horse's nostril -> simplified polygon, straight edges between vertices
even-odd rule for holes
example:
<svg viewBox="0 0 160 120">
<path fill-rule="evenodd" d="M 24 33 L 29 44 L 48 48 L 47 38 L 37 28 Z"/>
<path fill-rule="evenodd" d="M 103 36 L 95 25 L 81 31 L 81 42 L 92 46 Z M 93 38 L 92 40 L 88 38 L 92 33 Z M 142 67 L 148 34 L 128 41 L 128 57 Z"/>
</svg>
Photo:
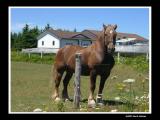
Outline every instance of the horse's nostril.
<svg viewBox="0 0 160 120">
<path fill-rule="evenodd" d="M 108 49 L 108 53 L 113 53 L 115 50 L 115 48 L 111 48 L 113 49 Z"/>
<path fill-rule="evenodd" d="M 111 53 L 113 51 L 110 49 L 108 49 L 108 52 Z"/>
</svg>

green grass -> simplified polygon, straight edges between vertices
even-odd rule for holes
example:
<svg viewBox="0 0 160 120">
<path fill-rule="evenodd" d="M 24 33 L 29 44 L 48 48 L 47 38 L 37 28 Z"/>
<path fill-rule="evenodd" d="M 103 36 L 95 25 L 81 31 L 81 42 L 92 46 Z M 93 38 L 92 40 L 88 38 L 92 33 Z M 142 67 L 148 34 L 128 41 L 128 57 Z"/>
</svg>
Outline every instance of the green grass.
<svg viewBox="0 0 160 120">
<path fill-rule="evenodd" d="M 17 51 L 12 51 L 11 54 L 11 60 L 14 61 L 34 63 L 45 64 L 50 64 L 50 66 L 53 62 L 55 58 L 55 54 L 43 54 L 43 57 L 42 60 L 40 54 L 30 54 L 30 58 L 29 59 L 29 55 L 25 53 L 23 53 L 19 51 L 15 52 Z M 123 54 L 120 56 L 120 60 L 118 64 L 123 64 L 133 67 L 136 71 L 143 72 L 148 72 L 149 70 L 149 61 L 146 60 L 146 56 L 144 55 L 127 55 Z M 117 57 L 118 56 L 114 55 L 116 63 L 117 63 Z"/>
<path fill-rule="evenodd" d="M 132 67 L 136 70 L 140 72 L 145 72 L 149 71 L 149 62 L 150 61 L 146 60 L 146 56 L 144 55 L 130 55 L 126 56 L 128 55 L 124 56 L 126 55 L 121 55 L 120 58 L 120 60 L 118 64 L 123 64 L 128 65 Z M 117 59 L 117 56 L 115 56 L 116 63 L 117 61 L 118 63 Z"/>
<path fill-rule="evenodd" d="M 22 62 L 34 63 L 45 64 L 52 64 L 55 58 L 55 54 L 43 54 L 43 55 L 42 59 L 40 54 L 36 54 L 32 53 L 31 52 L 30 57 L 29 59 L 29 54 L 25 53 L 23 53 L 19 51 L 15 52 L 17 51 L 12 51 L 11 54 L 11 59 L 12 61 L 16 61 L 19 62 L 17 61 Z"/>
<path fill-rule="evenodd" d="M 103 98 L 106 104 L 103 108 L 92 108 L 92 109 L 87 107 L 87 100 L 89 92 L 89 77 L 81 76 L 81 91 L 82 95 L 81 110 L 77 110 L 73 109 L 73 102 L 67 101 L 69 102 L 63 102 L 55 103 L 51 98 L 53 84 L 52 86 L 52 80 L 51 75 L 52 77 L 51 69 L 52 65 L 46 64 L 42 64 L 23 62 L 18 62 L 12 61 L 11 64 L 11 112 L 32 112 L 35 108 L 40 108 L 44 111 L 51 112 L 72 112 L 76 111 L 89 112 L 109 112 L 114 109 L 116 109 L 120 112 L 131 112 L 129 111 L 138 112 L 146 112 L 149 108 L 148 104 L 147 99 L 141 99 L 135 100 L 135 97 L 140 97 L 144 96 L 144 93 L 148 95 L 149 89 L 149 81 L 147 78 L 145 81 L 145 77 L 149 77 L 148 72 L 142 72 L 137 71 L 130 66 L 122 64 L 116 64 L 113 69 L 110 76 L 106 82 L 103 93 Z M 131 89 L 134 94 L 131 93 L 132 97 L 130 100 L 129 84 L 127 84 L 123 89 L 119 89 L 119 86 L 124 84 L 123 80 L 129 79 L 127 78 L 132 78 L 136 80 L 132 85 L 132 89 Z M 73 76 L 68 86 L 69 90 L 69 97 L 73 98 L 74 77 Z M 99 78 L 98 76 L 96 84 L 95 97 L 99 86 Z M 116 102 L 114 97 L 120 97 L 120 99 Z M 61 81 L 60 90 L 60 94 L 62 90 L 62 83 Z"/>
</svg>

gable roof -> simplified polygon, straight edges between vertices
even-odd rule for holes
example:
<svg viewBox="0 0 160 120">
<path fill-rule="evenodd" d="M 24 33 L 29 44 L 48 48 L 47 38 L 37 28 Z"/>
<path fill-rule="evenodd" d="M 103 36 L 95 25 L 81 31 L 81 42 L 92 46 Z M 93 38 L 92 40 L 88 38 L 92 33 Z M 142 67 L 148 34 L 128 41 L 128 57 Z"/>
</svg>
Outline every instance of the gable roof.
<svg viewBox="0 0 160 120">
<path fill-rule="evenodd" d="M 48 30 L 47 31 L 55 35 L 59 38 L 61 39 L 64 38 L 72 38 L 72 36 L 74 36 L 80 33 L 76 32 L 73 32 L 63 31 L 50 29 Z"/>
<path fill-rule="evenodd" d="M 89 38 L 93 40 L 96 40 L 97 39 L 99 34 L 100 34 L 100 31 L 92 30 L 82 30 L 84 31 L 80 32 Z"/>
<path fill-rule="evenodd" d="M 38 36 L 37 39 L 41 39 L 43 37 L 47 34 L 49 34 L 59 39 L 66 38 L 66 39 L 71 38 L 73 37 L 71 36 L 74 36 L 80 33 L 76 32 L 72 32 L 64 31 L 57 30 L 49 29 L 45 31 Z"/>
</svg>

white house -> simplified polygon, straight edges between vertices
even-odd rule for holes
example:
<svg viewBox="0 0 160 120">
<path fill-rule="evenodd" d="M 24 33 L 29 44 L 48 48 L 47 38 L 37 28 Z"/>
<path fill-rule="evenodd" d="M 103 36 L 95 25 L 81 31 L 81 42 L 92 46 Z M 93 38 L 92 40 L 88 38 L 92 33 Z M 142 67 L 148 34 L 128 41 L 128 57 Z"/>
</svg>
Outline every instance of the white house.
<svg viewBox="0 0 160 120">
<path fill-rule="evenodd" d="M 38 41 L 37 47 L 40 48 L 60 48 L 60 44 L 59 39 L 50 34 L 51 33 L 46 33 L 46 35 L 40 38 Z"/>
<path fill-rule="evenodd" d="M 38 36 L 37 39 L 38 39 L 37 48 L 53 48 L 57 49 L 62 47 L 66 45 L 79 45 L 84 46 L 84 47 L 89 45 L 92 44 L 92 40 L 86 36 L 80 33 L 76 32 L 69 32 L 61 31 L 50 29 L 48 30 L 47 30 Z"/>
</svg>

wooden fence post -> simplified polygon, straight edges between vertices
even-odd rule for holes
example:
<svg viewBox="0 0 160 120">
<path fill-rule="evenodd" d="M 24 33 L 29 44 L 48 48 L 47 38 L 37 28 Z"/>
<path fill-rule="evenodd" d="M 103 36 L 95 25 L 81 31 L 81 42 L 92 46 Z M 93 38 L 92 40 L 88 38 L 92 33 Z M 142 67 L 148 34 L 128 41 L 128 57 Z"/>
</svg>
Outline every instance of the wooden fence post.
<svg viewBox="0 0 160 120">
<path fill-rule="evenodd" d="M 30 59 L 31 54 L 30 56 L 30 51 L 28 54 L 28 55 Z"/>
<path fill-rule="evenodd" d="M 150 60 L 149 59 L 149 53 L 146 53 L 146 61 Z"/>
<path fill-rule="evenodd" d="M 74 108 L 79 108 L 80 106 L 79 101 L 80 103 L 80 82 L 81 68 L 81 53 L 76 53 L 75 64 L 75 73 L 74 88 Z"/>
<path fill-rule="evenodd" d="M 117 60 L 119 64 L 120 61 L 120 53 L 118 51 Z"/>
<path fill-rule="evenodd" d="M 41 60 L 43 56 L 43 51 L 41 51 Z"/>
</svg>

